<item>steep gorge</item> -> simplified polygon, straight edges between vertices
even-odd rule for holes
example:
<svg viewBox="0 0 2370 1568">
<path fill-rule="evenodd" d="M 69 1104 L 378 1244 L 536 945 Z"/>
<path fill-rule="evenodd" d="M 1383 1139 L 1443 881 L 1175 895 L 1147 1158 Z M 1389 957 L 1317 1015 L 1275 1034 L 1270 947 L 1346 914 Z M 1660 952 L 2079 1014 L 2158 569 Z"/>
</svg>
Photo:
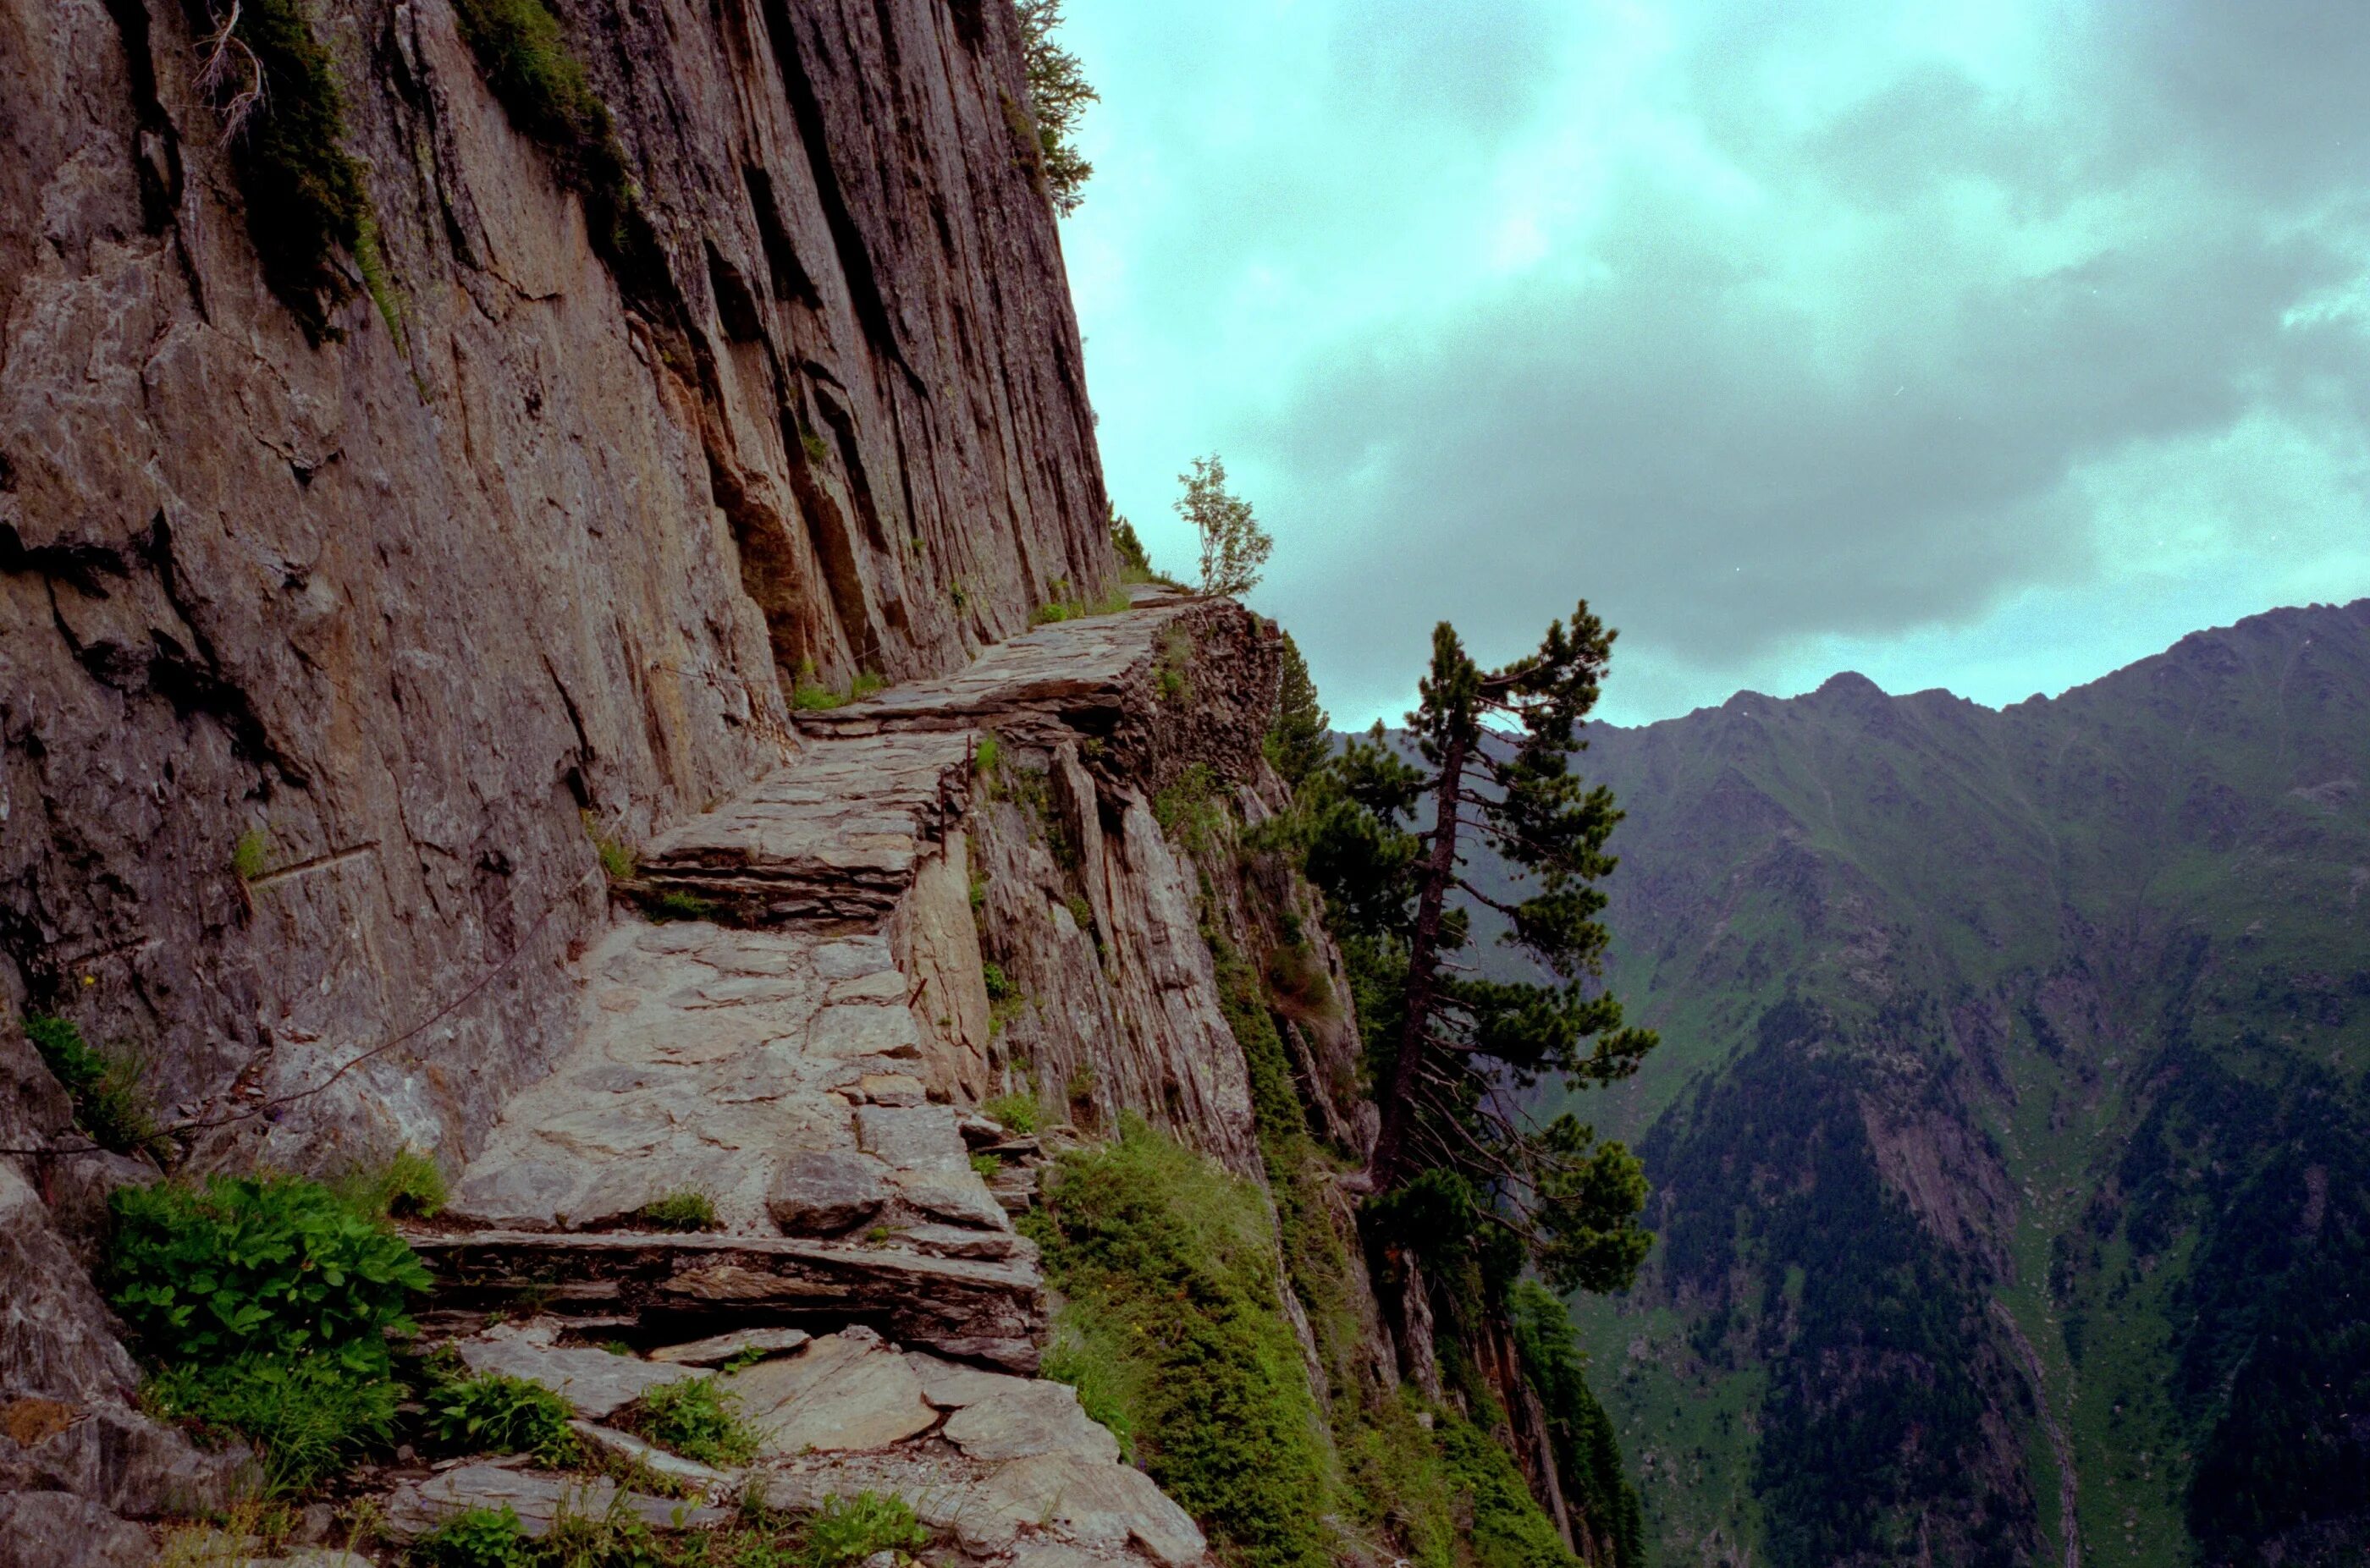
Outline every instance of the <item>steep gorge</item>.
<svg viewBox="0 0 2370 1568">
<path fill-rule="evenodd" d="M 333 1173 L 415 1150 L 451 1179 L 451 1211 L 405 1234 L 435 1272 L 426 1333 L 473 1368 L 527 1370 L 596 1425 L 633 1389 L 718 1377 L 766 1413 L 774 1448 L 742 1482 L 793 1510 L 857 1488 L 906 1497 L 948 1553 L 972 1560 L 1190 1562 L 1338 1560 L 1530 1568 L 1589 1542 L 1503 1323 L 1435 1344 L 1425 1290 L 1371 1277 L 1351 1176 L 1373 1135 L 1355 1014 L 1315 895 L 1254 837 L 1290 795 L 1260 754 L 1277 681 L 1274 629 L 1229 603 L 1119 587 L 1074 321 L 1028 113 L 1016 18 L 1001 0 L 560 0 L 0 4 L 0 1562 L 145 1562 L 172 1521 L 219 1507 L 246 1481 L 242 1457 L 157 1421 L 97 1281 L 110 1189 L 221 1170 Z M 1149 1137 L 1223 1187 L 1257 1244 L 1229 1257 L 1217 1337 L 1267 1425 L 1138 1434 L 1148 1470 L 1200 1516 L 1188 1521 L 1064 1391 L 1031 1380 L 1060 1322 L 1039 1265 L 1065 1266 L 1062 1192 L 1104 1152 Z M 262 168 L 267 141 L 225 141 L 225 87 L 200 64 L 234 13 L 302 34 L 264 109 L 337 133 L 293 155 L 352 174 L 361 215 L 309 260 Z M 504 1462 L 427 1470 L 407 1451 L 371 1461 L 392 1551 L 474 1498 L 548 1524 L 571 1485 Z M 133 1070 L 165 1131 L 133 1154 L 95 1150 L 75 1086 L 18 1025 L 52 1015 Z M 560 133 L 489 40 L 489 19 L 548 17 L 542 80 L 583 82 Z M 762 1332 L 774 1360 L 709 1371 L 678 1338 Z M 1290 1451 L 1304 1486 L 1249 1530 L 1236 1503 Z M 711 1206 L 712 1231 L 661 1232 L 645 1216 L 687 1196 Z M 1051 1181 L 1050 1254 L 1014 1229 Z"/>
</svg>

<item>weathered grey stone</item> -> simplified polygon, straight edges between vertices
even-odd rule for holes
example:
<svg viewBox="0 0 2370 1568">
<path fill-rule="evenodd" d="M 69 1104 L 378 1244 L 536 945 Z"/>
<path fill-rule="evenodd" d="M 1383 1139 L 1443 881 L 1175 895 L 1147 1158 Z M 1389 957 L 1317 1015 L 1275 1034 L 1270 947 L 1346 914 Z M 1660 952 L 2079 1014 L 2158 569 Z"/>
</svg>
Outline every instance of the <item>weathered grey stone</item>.
<svg viewBox="0 0 2370 1568">
<path fill-rule="evenodd" d="M 1133 1541 L 1168 1568 L 1183 1568 L 1207 1551 L 1206 1541 L 1192 1519 L 1140 1471 L 1068 1452 L 1052 1452 L 1012 1461 L 995 1471 L 980 1488 L 980 1499 L 989 1511 L 1020 1523 L 1058 1527 L 1083 1544 L 1116 1547 Z"/>
<path fill-rule="evenodd" d="M 997 1232 L 1010 1230 L 1009 1216 L 977 1173 L 968 1169 L 942 1168 L 899 1174 L 896 1190 L 913 1208 L 950 1224 Z"/>
<path fill-rule="evenodd" d="M 955 1363 L 921 1352 L 906 1352 L 906 1359 L 920 1380 L 924 1398 L 936 1407 L 953 1410 L 1030 1386 L 1030 1379 Z"/>
<path fill-rule="evenodd" d="M 141 1568 L 154 1560 L 155 1548 L 148 1532 L 121 1519 L 86 1497 L 63 1491 L 20 1491 L 0 1494 L 0 1568 Z"/>
<path fill-rule="evenodd" d="M 569 1424 L 579 1438 L 593 1449 L 639 1466 L 654 1474 L 700 1489 L 705 1495 L 716 1498 L 729 1489 L 734 1478 L 731 1474 L 648 1443 L 634 1436 L 580 1418 Z"/>
<path fill-rule="evenodd" d="M 1035 1242 L 1008 1230 L 994 1230 L 954 1225 L 931 1223 L 900 1227 L 892 1240 L 894 1244 L 935 1256 L 995 1260 L 1017 1260 L 1034 1265 L 1040 1252 Z"/>
<path fill-rule="evenodd" d="M 500 1334 L 455 1342 L 454 1349 L 472 1372 L 523 1378 L 557 1392 L 580 1416 L 598 1420 L 636 1401 L 653 1388 L 709 1374 L 692 1367 L 654 1363 L 598 1349 L 538 1345 L 518 1334 Z"/>
<path fill-rule="evenodd" d="M 956 1113 L 948 1105 L 917 1105 L 903 1107 L 872 1105 L 857 1107 L 854 1116 L 858 1147 L 903 1172 L 940 1170 L 969 1172 L 965 1147 L 956 1128 Z"/>
<path fill-rule="evenodd" d="M 750 1328 L 715 1335 L 700 1340 L 652 1350 L 647 1357 L 653 1362 L 712 1368 L 749 1351 L 768 1355 L 792 1351 L 807 1344 L 812 1336 L 805 1330 L 791 1328 Z"/>
<path fill-rule="evenodd" d="M 968 1404 L 948 1419 L 942 1434 L 972 1458 L 992 1462 L 1049 1453 L 1069 1453 L 1114 1463 L 1122 1451 L 1115 1436 L 1083 1413 L 1074 1389 L 1058 1382 L 1040 1380 L 996 1391 Z"/>
<path fill-rule="evenodd" d="M 744 1420 L 759 1434 L 762 1453 L 775 1458 L 813 1451 L 878 1448 L 920 1433 L 936 1423 L 938 1413 L 923 1398 L 921 1380 L 904 1360 L 877 1341 L 841 1333 L 816 1340 L 795 1356 L 761 1364 L 724 1378 L 722 1386 L 739 1398 Z"/>
<path fill-rule="evenodd" d="M 787 1235 L 830 1235 L 843 1232 L 873 1218 L 892 1197 L 888 1170 L 880 1161 L 851 1150 L 791 1152 L 780 1161 L 766 1192 L 766 1211 L 776 1226 Z"/>
<path fill-rule="evenodd" d="M 475 1507 L 514 1509 L 527 1536 L 541 1539 L 559 1516 L 599 1519 L 619 1504 L 616 1483 L 605 1479 L 588 1479 L 491 1463 L 468 1463 L 399 1487 L 388 1496 L 386 1533 L 401 1540 L 430 1533 L 448 1518 Z M 731 1516 L 730 1510 L 628 1492 L 621 1505 L 649 1527 L 659 1529 L 694 1529 L 725 1522 Z"/>
<path fill-rule="evenodd" d="M 867 1074 L 858 1080 L 857 1088 L 862 1096 L 872 1104 L 893 1107 L 910 1107 L 926 1104 L 928 1095 L 921 1081 L 908 1074 Z"/>
</svg>

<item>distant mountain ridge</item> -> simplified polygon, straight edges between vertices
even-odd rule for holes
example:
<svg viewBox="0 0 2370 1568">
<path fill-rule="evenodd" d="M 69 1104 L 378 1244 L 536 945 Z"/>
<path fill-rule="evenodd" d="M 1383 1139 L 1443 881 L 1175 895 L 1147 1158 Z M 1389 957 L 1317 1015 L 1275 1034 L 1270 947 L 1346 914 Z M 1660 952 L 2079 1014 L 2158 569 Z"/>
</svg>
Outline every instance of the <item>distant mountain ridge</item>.
<svg viewBox="0 0 2370 1568">
<path fill-rule="evenodd" d="M 1608 980 L 1666 1043 L 1637 1082 L 1580 1108 L 1645 1153 L 1662 1244 L 1628 1300 L 1582 1304 L 1599 1388 L 1620 1426 L 1666 1564 L 2359 1562 L 2370 1530 L 2370 601 L 2277 611 L 2206 633 L 2063 695 L 1992 710 L 1939 691 L 1892 697 L 1855 673 L 1786 701 L 1754 694 L 1643 728 L 1591 727 L 1582 771 L 1613 787 L 1628 817 L 1616 835 Z"/>
</svg>

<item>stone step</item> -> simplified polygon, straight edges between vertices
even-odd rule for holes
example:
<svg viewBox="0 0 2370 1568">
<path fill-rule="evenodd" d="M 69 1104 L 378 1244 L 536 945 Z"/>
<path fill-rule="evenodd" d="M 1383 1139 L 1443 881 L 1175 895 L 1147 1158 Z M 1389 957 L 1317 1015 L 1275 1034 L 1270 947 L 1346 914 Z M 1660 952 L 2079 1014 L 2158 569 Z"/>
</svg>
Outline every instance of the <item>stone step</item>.
<svg viewBox="0 0 2370 1568">
<path fill-rule="evenodd" d="M 684 1340 L 747 1325 L 801 1327 L 819 1333 L 854 1323 L 871 1325 L 898 1341 L 948 1356 L 1023 1372 L 1036 1369 L 1045 1311 L 1042 1282 L 1031 1247 L 1016 1236 L 1014 1255 L 1004 1258 L 949 1257 L 892 1242 L 871 1244 L 782 1237 L 414 1230 L 406 1235 L 434 1276 L 436 1304 L 448 1310 L 540 1310 L 558 1318 L 633 1316 L 643 1333 Z"/>
</svg>

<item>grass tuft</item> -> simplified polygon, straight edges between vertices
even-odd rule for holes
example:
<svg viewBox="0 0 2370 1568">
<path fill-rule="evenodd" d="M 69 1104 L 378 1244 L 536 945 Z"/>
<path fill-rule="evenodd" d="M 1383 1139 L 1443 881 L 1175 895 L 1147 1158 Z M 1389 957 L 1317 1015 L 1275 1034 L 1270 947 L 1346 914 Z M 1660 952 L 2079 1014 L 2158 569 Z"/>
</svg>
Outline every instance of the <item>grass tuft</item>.
<svg viewBox="0 0 2370 1568">
<path fill-rule="evenodd" d="M 678 1232 L 708 1231 L 717 1228 L 718 1221 L 712 1198 L 697 1191 L 683 1191 L 663 1196 L 634 1212 L 629 1218 L 635 1222 L 655 1230 Z"/>
<path fill-rule="evenodd" d="M 717 1466 L 747 1463 L 757 1452 L 757 1437 L 738 1416 L 736 1397 L 710 1378 L 700 1377 L 662 1385 L 650 1391 L 617 1418 L 620 1425 L 685 1458 Z"/>
<path fill-rule="evenodd" d="M 989 1100 L 980 1107 L 981 1114 L 1006 1128 L 1007 1132 L 1019 1136 L 1032 1136 L 1039 1128 L 1039 1108 L 1033 1094 L 1013 1093 Z"/>
<path fill-rule="evenodd" d="M 571 1465 L 582 1459 L 582 1447 L 569 1425 L 571 1410 L 558 1395 L 533 1381 L 515 1377 L 489 1374 L 447 1382 L 428 1392 L 424 1425 L 430 1436 L 452 1453 L 526 1453 L 547 1466 Z"/>
<path fill-rule="evenodd" d="M 432 1158 L 407 1145 L 381 1164 L 359 1166 L 327 1183 L 332 1194 L 368 1219 L 432 1218 L 442 1210 L 448 1199 L 447 1185 L 441 1170 Z"/>
</svg>

